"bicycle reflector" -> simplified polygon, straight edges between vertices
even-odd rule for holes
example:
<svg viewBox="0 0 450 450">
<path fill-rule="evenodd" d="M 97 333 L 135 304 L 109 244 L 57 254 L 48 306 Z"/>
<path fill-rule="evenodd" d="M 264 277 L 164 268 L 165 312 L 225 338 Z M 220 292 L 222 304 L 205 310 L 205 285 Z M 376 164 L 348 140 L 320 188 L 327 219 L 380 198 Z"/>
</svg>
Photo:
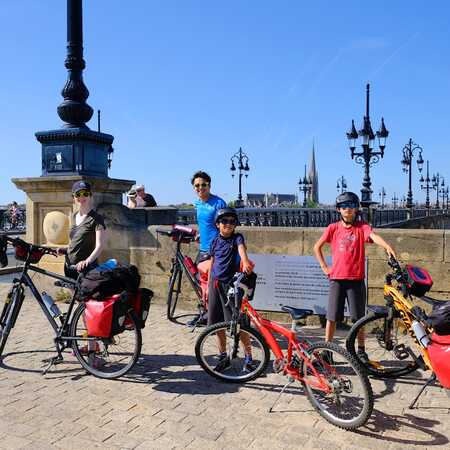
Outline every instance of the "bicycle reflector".
<svg viewBox="0 0 450 450">
<path fill-rule="evenodd" d="M 433 284 L 433 281 L 428 271 L 419 267 L 406 264 L 405 268 L 407 279 L 407 283 L 410 294 L 415 296 L 420 297 L 424 295 L 430 290 Z"/>
<path fill-rule="evenodd" d="M 44 250 L 37 249 L 25 242 L 21 240 L 16 240 L 13 244 L 15 248 L 15 258 L 20 261 L 26 261 L 30 253 L 29 263 L 33 264 L 38 263 L 44 254 Z"/>
</svg>

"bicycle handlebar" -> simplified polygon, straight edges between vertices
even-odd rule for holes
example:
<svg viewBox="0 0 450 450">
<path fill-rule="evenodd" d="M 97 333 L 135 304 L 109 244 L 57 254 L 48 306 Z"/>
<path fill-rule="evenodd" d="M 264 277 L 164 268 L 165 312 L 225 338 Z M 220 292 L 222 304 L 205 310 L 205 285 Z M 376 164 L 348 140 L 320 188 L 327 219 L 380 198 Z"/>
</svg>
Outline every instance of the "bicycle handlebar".
<svg viewBox="0 0 450 450">
<path fill-rule="evenodd" d="M 51 247 L 35 245 L 36 244 L 31 244 L 19 238 L 12 238 L 6 235 L 5 237 L 7 242 L 8 242 L 14 247 L 18 246 L 19 245 L 29 246 L 31 252 L 32 251 L 34 250 L 41 251 L 46 254 L 50 254 L 54 256 L 58 256 L 57 251 L 57 250 Z"/>
</svg>

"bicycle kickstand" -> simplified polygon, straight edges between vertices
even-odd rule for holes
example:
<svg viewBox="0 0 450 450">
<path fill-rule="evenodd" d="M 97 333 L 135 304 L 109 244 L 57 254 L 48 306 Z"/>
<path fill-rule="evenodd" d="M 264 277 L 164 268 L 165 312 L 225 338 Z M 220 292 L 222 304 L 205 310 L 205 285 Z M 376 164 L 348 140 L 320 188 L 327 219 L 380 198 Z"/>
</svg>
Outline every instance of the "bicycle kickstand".
<svg viewBox="0 0 450 450">
<path fill-rule="evenodd" d="M 48 372 L 53 366 L 58 364 L 62 362 L 63 360 L 63 358 L 61 354 L 58 354 L 58 355 L 51 358 L 45 359 L 42 361 L 48 363 L 47 366 L 44 367 L 42 371 L 42 375 L 46 375 Z"/>
<path fill-rule="evenodd" d="M 433 373 L 427 381 L 422 387 L 417 395 L 408 408 L 410 409 L 414 409 L 414 407 L 419 398 L 427 387 L 433 383 L 436 379 L 436 376 L 434 372 Z"/>
<path fill-rule="evenodd" d="M 293 379 L 289 379 L 285 385 L 283 387 L 277 397 L 268 411 L 269 413 L 273 412 L 273 409 L 275 405 L 279 400 L 281 396 L 284 392 L 287 387 L 291 385 L 294 381 Z"/>
</svg>

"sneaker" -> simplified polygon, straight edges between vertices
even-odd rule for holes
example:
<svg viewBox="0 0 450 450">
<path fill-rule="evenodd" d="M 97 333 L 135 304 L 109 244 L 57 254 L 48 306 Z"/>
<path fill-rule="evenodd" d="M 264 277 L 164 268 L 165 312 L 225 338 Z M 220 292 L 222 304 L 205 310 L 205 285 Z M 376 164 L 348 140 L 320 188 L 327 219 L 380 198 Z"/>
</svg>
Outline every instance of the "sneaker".
<svg viewBox="0 0 450 450">
<path fill-rule="evenodd" d="M 219 356 L 219 361 L 217 365 L 215 366 L 213 370 L 216 372 L 223 372 L 232 366 L 229 358 L 227 354 L 225 353 L 221 353 Z"/>
<path fill-rule="evenodd" d="M 257 366 L 256 362 L 253 361 L 252 356 L 248 355 L 246 355 L 244 361 L 244 363 L 242 371 L 248 373 L 254 372 Z"/>
<path fill-rule="evenodd" d="M 106 361 L 102 358 L 93 354 L 90 354 L 89 357 L 89 363 L 93 368 L 98 369 L 106 365 Z"/>
<path fill-rule="evenodd" d="M 365 351 L 366 350 L 359 349 L 357 351 L 357 357 L 363 365 L 369 365 L 370 363 L 369 357 Z"/>
<path fill-rule="evenodd" d="M 207 326 L 207 315 L 205 314 L 203 315 L 199 314 L 185 324 L 189 327 Z"/>
<path fill-rule="evenodd" d="M 90 350 L 88 345 L 83 346 L 79 348 L 80 353 L 82 356 L 86 356 L 90 354 L 88 353 L 96 353 L 100 351 L 100 347 L 98 342 L 95 342 L 93 346 L 91 346 Z M 73 349 L 72 351 L 72 355 L 74 355 Z"/>
</svg>

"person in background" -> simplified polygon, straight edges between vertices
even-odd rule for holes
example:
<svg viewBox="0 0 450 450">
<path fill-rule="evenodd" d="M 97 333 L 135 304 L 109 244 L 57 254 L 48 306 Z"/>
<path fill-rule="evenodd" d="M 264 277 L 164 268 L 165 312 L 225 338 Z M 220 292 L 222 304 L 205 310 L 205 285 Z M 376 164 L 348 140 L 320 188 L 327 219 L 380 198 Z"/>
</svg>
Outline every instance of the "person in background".
<svg viewBox="0 0 450 450">
<path fill-rule="evenodd" d="M 127 207 L 131 209 L 136 207 L 137 205 L 136 199 L 137 195 L 136 191 L 132 189 L 127 193 Z"/>
<path fill-rule="evenodd" d="M 388 255 L 395 257 L 395 253 L 391 246 L 384 241 L 380 236 L 374 233 L 371 226 L 359 218 L 359 210 L 360 204 L 358 196 L 351 192 L 345 192 L 336 198 L 336 207 L 340 214 L 340 220 L 329 225 L 314 246 L 314 253 L 323 271 L 329 278 L 330 284 L 325 337 L 327 342 L 331 342 L 335 332 L 337 321 L 342 321 L 344 317 L 345 298 L 347 300 L 352 320 L 355 321 L 364 316 L 366 303 L 365 268 L 365 243 L 374 243 L 384 248 Z M 369 362 L 365 349 L 365 337 L 362 329 L 358 336 L 358 356 L 361 360 Z M 331 246 L 332 264 L 330 268 L 323 257 L 322 248 L 327 243 Z"/>
<path fill-rule="evenodd" d="M 138 207 L 156 207 L 157 205 L 156 201 L 152 195 L 145 192 L 145 186 L 141 184 L 139 185 L 134 185 L 131 190 L 130 192 L 135 191 L 137 195 L 135 199 L 137 208 Z"/>
<path fill-rule="evenodd" d="M 103 217 L 94 210 L 92 204 L 92 192 L 91 185 L 87 182 L 81 180 L 74 183 L 72 190 L 72 195 L 75 203 L 78 208 L 77 212 L 73 214 L 70 232 L 70 241 L 67 249 L 63 248 L 57 249 L 58 253 L 65 255 L 65 275 L 70 278 L 77 279 L 80 272 L 88 266 L 93 267 L 97 266 L 97 260 L 103 250 L 105 241 L 106 229 Z M 74 265 L 76 266 L 76 270 L 69 267 Z"/>
</svg>

